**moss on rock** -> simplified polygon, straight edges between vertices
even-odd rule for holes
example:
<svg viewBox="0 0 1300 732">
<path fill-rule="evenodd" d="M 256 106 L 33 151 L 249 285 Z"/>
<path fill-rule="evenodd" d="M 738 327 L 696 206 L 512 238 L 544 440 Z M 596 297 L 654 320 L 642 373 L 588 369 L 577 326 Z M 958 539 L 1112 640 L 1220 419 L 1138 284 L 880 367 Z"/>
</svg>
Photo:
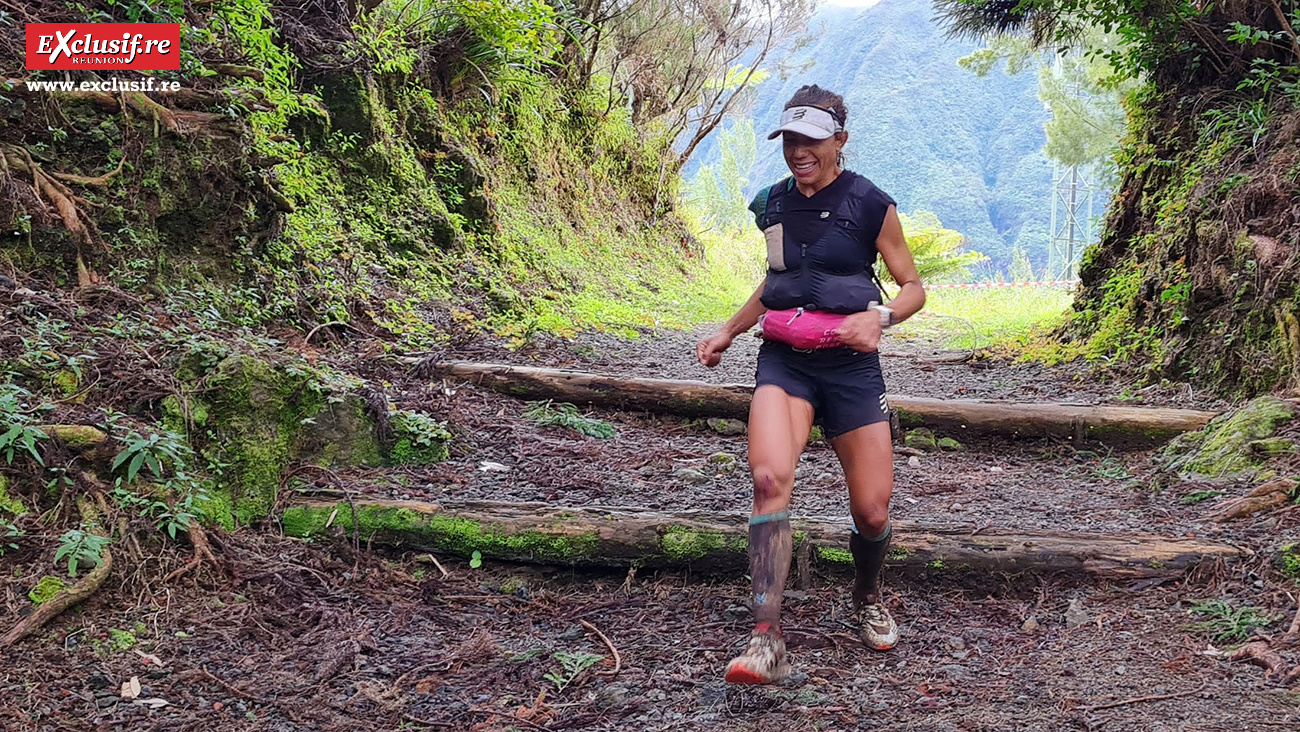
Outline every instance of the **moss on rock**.
<svg viewBox="0 0 1300 732">
<path fill-rule="evenodd" d="M 330 376 L 299 364 L 281 366 L 238 353 L 220 361 L 208 379 L 209 396 L 204 411 L 218 438 L 203 449 L 207 456 L 230 467 L 219 488 L 209 500 L 212 518 L 219 524 L 247 524 L 266 516 L 274 503 L 285 468 L 293 461 L 304 460 L 327 468 L 343 465 L 378 465 L 382 462 L 373 424 L 365 412 L 363 400 L 356 394 L 337 394 L 327 383 Z"/>
<path fill-rule="evenodd" d="M 207 523 L 214 524 L 228 531 L 233 531 L 237 525 L 234 509 L 234 505 L 229 488 L 217 488 L 219 489 L 206 491 L 196 497 L 194 504 L 196 509 Z"/>
<path fill-rule="evenodd" d="M 170 430 L 179 434 L 188 434 L 190 430 L 190 424 L 200 427 L 207 425 L 210 417 L 209 409 L 203 400 L 192 396 L 187 397 L 185 404 L 188 408 L 189 414 L 187 419 L 181 400 L 176 395 L 169 395 L 162 400 L 161 405 L 163 412 L 162 424 Z"/>
<path fill-rule="evenodd" d="M 27 513 L 27 509 L 21 501 L 11 496 L 8 491 L 9 486 L 8 481 L 4 476 L 0 476 L 0 514 L 8 514 L 14 516 L 18 516 Z"/>
<path fill-rule="evenodd" d="M 1294 441 L 1280 437 L 1272 437 L 1253 441 L 1249 445 L 1250 449 L 1259 454 L 1264 456 L 1289 453 L 1297 451 L 1297 446 Z"/>
<path fill-rule="evenodd" d="M 358 465 L 374 467 L 383 463 L 379 444 L 375 437 L 372 420 L 365 414 L 365 403 L 358 395 L 349 394 L 342 397 L 340 401 L 323 403 L 317 412 L 308 416 L 298 437 L 293 446 L 294 454 L 315 464 L 325 467 Z"/>
<path fill-rule="evenodd" d="M 79 450 L 89 448 L 101 444 L 107 440 L 107 434 L 94 426 L 86 425 L 38 425 L 40 430 L 50 437 L 58 440 L 69 447 Z"/>
<path fill-rule="evenodd" d="M 1168 445 L 1163 453 L 1170 471 L 1211 479 L 1228 479 L 1251 475 L 1259 469 L 1261 464 L 1259 454 L 1250 448 L 1253 443 L 1270 438 L 1278 428 L 1294 419 L 1295 409 L 1289 402 L 1270 396 L 1253 399 L 1239 410 L 1216 417 L 1204 429 L 1178 437 Z"/>
<path fill-rule="evenodd" d="M 965 447 L 962 443 L 955 439 L 950 437 L 944 437 L 937 440 L 937 446 L 941 449 L 947 451 L 952 451 L 956 452 L 965 451 Z"/>
<path fill-rule="evenodd" d="M 909 448 L 925 450 L 933 450 L 937 449 L 937 443 L 935 435 L 930 429 L 924 428 L 917 428 L 906 433 L 904 440 L 904 444 Z"/>
</svg>

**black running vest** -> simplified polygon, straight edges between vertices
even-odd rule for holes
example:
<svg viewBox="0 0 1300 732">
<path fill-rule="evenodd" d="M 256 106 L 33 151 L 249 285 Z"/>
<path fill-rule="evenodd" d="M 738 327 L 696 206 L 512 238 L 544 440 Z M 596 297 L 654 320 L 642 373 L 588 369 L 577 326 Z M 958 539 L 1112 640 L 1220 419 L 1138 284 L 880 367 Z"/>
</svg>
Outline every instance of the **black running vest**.
<svg viewBox="0 0 1300 732">
<path fill-rule="evenodd" d="M 889 207 L 896 202 L 868 179 L 850 171 L 842 171 L 841 176 L 852 176 L 848 181 L 837 180 L 830 185 L 848 183 L 843 195 L 820 201 L 818 195 L 806 198 L 796 190 L 793 178 L 788 178 L 758 193 L 749 206 L 767 242 L 768 272 L 761 298 L 762 304 L 770 310 L 781 310 L 801 307 L 845 314 L 867 310 L 870 302 L 882 303 L 882 294 L 875 277 L 876 240 Z M 807 221 L 809 215 L 828 221 L 823 234 L 811 242 L 803 232 L 786 229 L 783 219 L 795 218 Z"/>
</svg>

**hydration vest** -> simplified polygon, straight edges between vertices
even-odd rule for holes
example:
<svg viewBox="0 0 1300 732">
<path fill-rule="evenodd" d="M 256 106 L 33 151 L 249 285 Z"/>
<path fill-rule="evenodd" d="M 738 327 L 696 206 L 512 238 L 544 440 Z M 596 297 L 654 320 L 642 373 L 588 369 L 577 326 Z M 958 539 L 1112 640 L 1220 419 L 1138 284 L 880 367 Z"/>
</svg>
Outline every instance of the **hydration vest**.
<svg viewBox="0 0 1300 732">
<path fill-rule="evenodd" d="M 783 222 L 783 214 L 792 207 L 810 211 L 817 210 L 816 204 L 796 193 L 794 178 L 788 178 L 760 192 L 749 206 L 767 243 L 768 271 L 760 302 L 770 310 L 800 308 L 844 314 L 865 311 L 871 303 L 882 303 L 882 288 L 874 270 L 877 253 L 876 240 L 889 207 L 895 201 L 864 177 L 850 171 L 842 171 L 841 176 L 852 176 L 847 191 L 832 211 L 820 210 L 818 216 L 830 220 L 824 234 L 816 241 L 799 243 L 798 232 L 788 231 Z"/>
</svg>

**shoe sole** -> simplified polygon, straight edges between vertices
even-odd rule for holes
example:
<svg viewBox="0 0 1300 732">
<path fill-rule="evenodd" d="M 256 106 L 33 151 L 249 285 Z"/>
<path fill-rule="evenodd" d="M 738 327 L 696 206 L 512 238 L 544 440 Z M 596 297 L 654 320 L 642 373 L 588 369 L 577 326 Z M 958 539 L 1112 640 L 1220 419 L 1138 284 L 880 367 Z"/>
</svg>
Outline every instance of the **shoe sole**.
<svg viewBox="0 0 1300 732">
<path fill-rule="evenodd" d="M 861 633 L 859 637 L 867 648 L 877 651 L 885 651 L 892 650 L 895 646 L 897 642 L 897 638 L 893 641 L 870 641 L 866 635 Z"/>
<path fill-rule="evenodd" d="M 728 668 L 725 677 L 727 683 L 752 685 L 757 684 L 765 684 L 772 683 L 772 679 L 757 673 L 741 664 L 734 664 Z"/>
</svg>

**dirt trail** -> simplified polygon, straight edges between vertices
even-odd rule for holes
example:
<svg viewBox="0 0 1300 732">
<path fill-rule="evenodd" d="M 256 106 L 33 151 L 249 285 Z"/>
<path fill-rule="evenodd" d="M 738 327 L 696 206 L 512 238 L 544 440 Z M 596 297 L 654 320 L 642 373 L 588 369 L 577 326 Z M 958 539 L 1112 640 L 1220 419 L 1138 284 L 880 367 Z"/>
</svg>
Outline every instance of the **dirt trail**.
<svg viewBox="0 0 1300 732">
<path fill-rule="evenodd" d="M 941 570 L 891 582 L 888 602 L 902 625 L 903 641 L 891 654 L 869 653 L 853 637 L 843 576 L 818 572 L 811 587 L 788 595 L 786 622 L 798 674 L 782 688 L 734 688 L 720 682 L 721 669 L 740 648 L 749 623 L 744 578 L 665 572 L 628 576 L 442 559 L 451 576 L 409 554 L 354 553 L 350 536 L 313 544 L 247 530 L 213 538 L 226 566 L 164 586 L 136 577 L 118 577 L 82 610 L 59 620 L 0 666 L 0 726 L 7 730 L 618 730 L 1045 730 L 1259 730 L 1300 728 L 1300 693 L 1275 686 L 1260 669 L 1219 659 L 1216 649 L 1241 641 L 1259 618 L 1208 630 L 1192 605 L 1209 599 L 1262 610 L 1277 619 L 1259 629 L 1280 636 L 1295 611 L 1296 586 L 1269 570 L 1265 558 L 1164 584 L 1092 585 L 1045 577 L 951 578 Z M 427 383 L 403 368 L 375 366 L 398 405 L 449 416 L 456 439 L 452 460 L 433 469 L 353 471 L 338 475 L 350 487 L 386 497 L 491 499 L 745 511 L 749 500 L 744 435 L 721 435 L 701 422 L 620 412 L 594 412 L 618 430 L 610 441 L 531 423 L 519 402 L 459 384 Z M 1208 521 L 1209 503 L 1182 503 L 1198 486 L 1163 483 L 1150 452 L 1114 452 L 1052 440 L 1015 442 L 969 439 L 965 451 L 899 458 L 896 517 L 967 525 L 1208 534 L 1252 546 L 1300 537 L 1300 511 L 1223 528 Z M 893 344 L 909 355 L 885 360 L 891 390 L 909 394 L 1098 402 L 1114 400 L 1115 390 L 1073 372 L 1000 364 L 987 368 L 930 365 L 921 346 Z M 630 343 L 594 336 L 514 354 L 487 347 L 462 348 L 455 356 L 648 375 L 749 382 L 757 343 L 739 342 L 719 372 L 690 365 L 691 333 Z M 829 447 L 817 442 L 798 468 L 796 513 L 845 516 L 844 488 Z M 19 593 L 46 546 L 29 546 L 7 563 L 18 571 L 3 580 L 6 592 Z M 1177 388 L 1140 393 L 1144 402 L 1215 408 Z M 120 684 L 134 676 L 142 683 L 141 696 L 170 703 L 156 711 L 121 699 Z M 616 677 L 611 650 L 583 622 L 603 632 L 621 656 Z M 178 552 L 147 572 L 160 574 L 186 558 Z M 736 458 L 731 472 L 707 460 L 719 452 Z M 507 471 L 481 469 L 484 460 L 506 465 Z"/>
</svg>

